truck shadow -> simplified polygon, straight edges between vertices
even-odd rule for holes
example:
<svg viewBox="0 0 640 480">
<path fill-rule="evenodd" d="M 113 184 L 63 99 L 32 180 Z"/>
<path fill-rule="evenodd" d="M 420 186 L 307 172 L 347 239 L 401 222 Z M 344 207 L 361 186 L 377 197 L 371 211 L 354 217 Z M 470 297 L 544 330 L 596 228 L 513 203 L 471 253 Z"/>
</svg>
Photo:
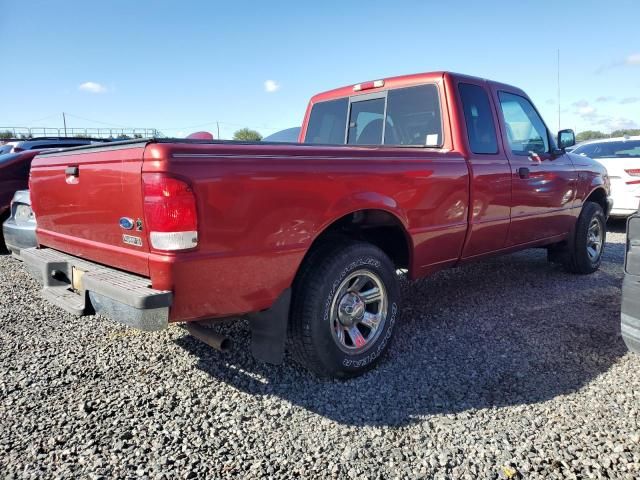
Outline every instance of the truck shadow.
<svg viewBox="0 0 640 480">
<path fill-rule="evenodd" d="M 608 243 L 601 270 L 593 275 L 577 276 L 567 274 L 560 267 L 548 264 L 543 250 L 523 252 L 440 273 L 416 282 L 402 281 L 405 304 L 402 321 L 396 327 L 395 338 L 388 354 L 379 367 L 362 377 L 343 382 L 318 379 L 298 366 L 288 356 L 282 366 L 262 365 L 250 357 L 248 327 L 240 322 L 222 327 L 221 331 L 234 339 L 237 348 L 229 354 L 220 354 L 186 334 L 175 342 L 198 359 L 197 366 L 217 381 L 225 382 L 248 394 L 275 396 L 336 422 L 347 425 L 403 426 L 435 414 L 469 415 L 479 409 L 541 402 L 576 391 L 609 369 L 626 351 L 619 332 L 619 312 L 624 244 Z"/>
<path fill-rule="evenodd" d="M 607 222 L 607 232 L 620 233 L 626 233 L 626 226 L 627 218 L 610 218 Z"/>
</svg>

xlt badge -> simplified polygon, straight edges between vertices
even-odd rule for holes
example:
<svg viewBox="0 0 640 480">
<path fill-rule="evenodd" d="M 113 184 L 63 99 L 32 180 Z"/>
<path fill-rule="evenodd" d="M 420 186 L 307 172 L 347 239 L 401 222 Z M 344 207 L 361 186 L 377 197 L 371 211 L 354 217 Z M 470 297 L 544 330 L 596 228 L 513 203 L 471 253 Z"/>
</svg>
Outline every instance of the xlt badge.
<svg viewBox="0 0 640 480">
<path fill-rule="evenodd" d="M 131 235 L 123 234 L 122 239 L 124 243 L 130 245 L 140 247 L 142 246 L 142 239 L 139 237 Z"/>
</svg>

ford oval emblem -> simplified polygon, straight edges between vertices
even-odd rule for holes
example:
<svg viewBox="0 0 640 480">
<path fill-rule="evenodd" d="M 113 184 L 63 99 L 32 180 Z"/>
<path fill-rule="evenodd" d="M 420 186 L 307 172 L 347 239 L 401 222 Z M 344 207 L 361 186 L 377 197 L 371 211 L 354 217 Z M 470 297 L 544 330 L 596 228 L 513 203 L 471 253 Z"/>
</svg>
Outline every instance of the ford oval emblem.
<svg viewBox="0 0 640 480">
<path fill-rule="evenodd" d="M 134 223 L 133 219 L 127 217 L 123 217 L 119 219 L 119 224 L 121 228 L 126 230 L 130 230 L 134 227 Z"/>
</svg>

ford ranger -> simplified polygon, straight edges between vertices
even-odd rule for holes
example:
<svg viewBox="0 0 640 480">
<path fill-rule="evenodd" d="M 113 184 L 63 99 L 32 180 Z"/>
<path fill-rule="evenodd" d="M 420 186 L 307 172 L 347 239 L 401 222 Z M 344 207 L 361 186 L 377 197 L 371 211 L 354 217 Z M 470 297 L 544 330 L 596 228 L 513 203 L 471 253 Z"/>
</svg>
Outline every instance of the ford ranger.
<svg viewBox="0 0 640 480">
<path fill-rule="evenodd" d="M 245 317 L 249 319 L 254 357 L 274 363 L 281 362 L 286 345 L 301 364 L 321 376 L 344 378 L 360 374 L 376 365 L 389 345 L 401 311 L 399 271 L 414 279 L 487 257 L 533 247 L 547 248 L 549 260 L 563 264 L 570 272 L 586 274 L 598 270 L 605 242 L 605 221 L 611 207 L 606 169 L 587 157 L 568 154 L 564 149 L 575 142 L 571 129 L 552 135 L 528 96 L 517 87 L 444 71 L 363 82 L 318 94 L 309 101 L 298 143 L 281 144 L 171 139 L 132 140 L 38 155 L 32 164 L 30 182 L 39 246 L 21 252 L 29 269 L 42 283 L 45 297 L 77 315 L 99 313 L 142 330 L 161 330 L 173 322 L 185 322 L 190 332 L 220 349 L 228 343 L 209 328 L 216 320 Z"/>
</svg>

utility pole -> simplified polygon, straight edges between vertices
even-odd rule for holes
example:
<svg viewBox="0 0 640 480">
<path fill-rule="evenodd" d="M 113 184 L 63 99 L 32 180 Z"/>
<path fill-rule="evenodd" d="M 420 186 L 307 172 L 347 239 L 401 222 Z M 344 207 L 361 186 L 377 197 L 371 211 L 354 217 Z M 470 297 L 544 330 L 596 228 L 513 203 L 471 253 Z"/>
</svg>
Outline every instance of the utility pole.
<svg viewBox="0 0 640 480">
<path fill-rule="evenodd" d="M 558 112 L 558 132 L 561 128 L 561 117 L 560 94 L 560 49 L 558 49 L 557 52 L 557 90 Z"/>
<path fill-rule="evenodd" d="M 216 121 L 217 129 L 217 138 L 215 139 L 220 140 L 220 134 L 219 123 L 220 122 Z"/>
<path fill-rule="evenodd" d="M 67 137 L 67 132 L 66 119 L 65 114 L 66 113 L 62 112 L 63 120 L 64 127 L 65 137 Z"/>
</svg>

